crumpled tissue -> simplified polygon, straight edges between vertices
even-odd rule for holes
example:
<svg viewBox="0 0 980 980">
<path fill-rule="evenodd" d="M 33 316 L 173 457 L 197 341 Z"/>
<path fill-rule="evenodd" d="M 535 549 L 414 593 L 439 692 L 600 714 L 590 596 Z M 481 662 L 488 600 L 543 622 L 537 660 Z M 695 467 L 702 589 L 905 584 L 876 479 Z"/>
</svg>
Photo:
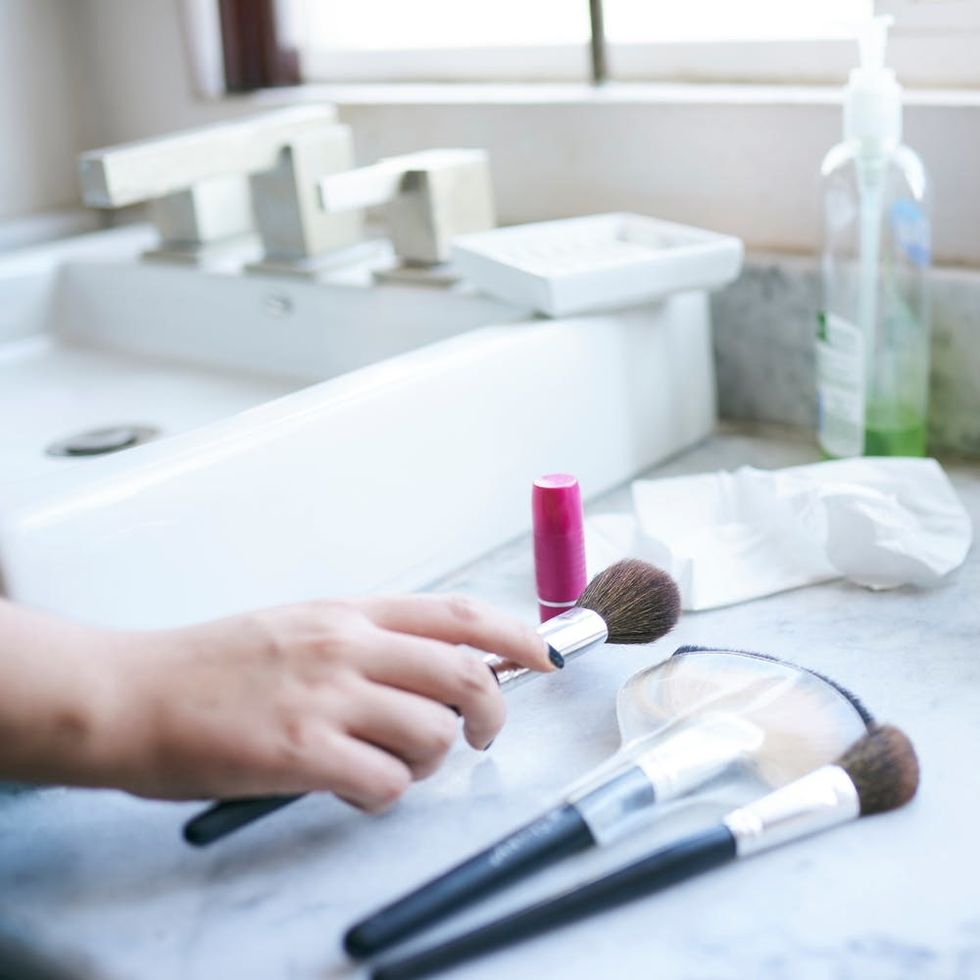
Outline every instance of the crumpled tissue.
<svg viewBox="0 0 980 980">
<path fill-rule="evenodd" d="M 634 514 L 595 515 L 585 522 L 590 573 L 626 556 L 640 557 L 668 571 L 680 585 L 683 609 L 698 610 L 733 604 L 841 576 L 873 589 L 932 584 L 962 563 L 973 539 L 970 519 L 941 466 L 934 459 L 880 458 L 836 460 L 766 472 L 750 467 L 686 477 L 636 481 L 632 487 Z"/>
</svg>

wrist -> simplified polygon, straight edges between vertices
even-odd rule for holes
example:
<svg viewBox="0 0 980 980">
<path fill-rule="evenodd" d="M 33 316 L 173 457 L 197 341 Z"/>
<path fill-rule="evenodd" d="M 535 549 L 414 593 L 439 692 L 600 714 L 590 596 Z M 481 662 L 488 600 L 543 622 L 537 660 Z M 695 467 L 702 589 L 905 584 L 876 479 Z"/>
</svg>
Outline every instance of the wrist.
<svg viewBox="0 0 980 980">
<path fill-rule="evenodd" d="M 104 630 L 68 623 L 4 603 L 0 604 L 0 756 L 0 775 L 25 782 L 102 785 L 100 771 L 108 740 L 113 699 L 112 694 L 115 657 L 110 655 L 114 634 Z"/>
<path fill-rule="evenodd" d="M 77 709 L 84 717 L 85 738 L 80 741 L 72 763 L 80 778 L 72 781 L 87 785 L 138 791 L 151 772 L 156 754 L 157 702 L 159 682 L 155 676 L 161 636 L 159 632 L 99 631 L 98 646 L 79 668 L 78 690 L 83 703 Z"/>
<path fill-rule="evenodd" d="M 59 780 L 65 783 L 100 787 L 123 788 L 139 748 L 126 721 L 132 663 L 138 652 L 131 649 L 126 634 L 108 630 L 93 630 L 87 642 L 74 650 L 73 683 L 66 689 L 67 715 L 77 721 L 77 736 L 73 745 L 65 753 L 66 764 L 71 769 Z"/>
</svg>

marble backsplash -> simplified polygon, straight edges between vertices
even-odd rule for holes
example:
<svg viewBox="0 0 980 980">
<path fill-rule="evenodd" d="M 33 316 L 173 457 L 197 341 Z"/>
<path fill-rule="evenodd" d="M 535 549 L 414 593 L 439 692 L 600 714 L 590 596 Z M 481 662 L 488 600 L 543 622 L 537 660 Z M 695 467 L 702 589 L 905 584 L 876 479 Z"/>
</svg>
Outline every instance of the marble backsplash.
<svg viewBox="0 0 980 980">
<path fill-rule="evenodd" d="M 801 256 L 749 255 L 740 280 L 713 296 L 714 343 L 720 415 L 724 418 L 779 422 L 815 429 L 814 337 L 816 312 L 820 303 L 820 279 L 818 262 Z M 937 269 L 932 272 L 932 351 L 929 437 L 931 450 L 980 455 L 980 271 Z"/>
</svg>

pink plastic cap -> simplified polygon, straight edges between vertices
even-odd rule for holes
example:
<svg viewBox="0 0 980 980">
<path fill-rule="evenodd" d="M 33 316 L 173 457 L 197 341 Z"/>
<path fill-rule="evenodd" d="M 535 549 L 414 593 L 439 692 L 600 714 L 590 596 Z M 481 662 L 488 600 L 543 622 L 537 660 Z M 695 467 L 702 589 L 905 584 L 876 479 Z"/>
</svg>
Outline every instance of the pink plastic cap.
<svg viewBox="0 0 980 980">
<path fill-rule="evenodd" d="M 560 473 L 545 475 L 534 481 L 532 493 L 532 510 L 536 583 L 541 621 L 545 621 L 571 607 L 584 590 L 587 582 L 583 528 L 583 517 L 580 488 L 575 476 Z"/>
</svg>

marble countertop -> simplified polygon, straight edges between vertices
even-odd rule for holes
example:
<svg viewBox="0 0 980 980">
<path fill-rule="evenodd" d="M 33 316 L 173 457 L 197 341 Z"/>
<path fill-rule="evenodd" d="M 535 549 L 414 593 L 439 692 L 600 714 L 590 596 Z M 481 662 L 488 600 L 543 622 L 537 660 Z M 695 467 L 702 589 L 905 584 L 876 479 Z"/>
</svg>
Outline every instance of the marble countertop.
<svg viewBox="0 0 980 980">
<path fill-rule="evenodd" d="M 543 976 L 739 980 L 980 978 L 980 847 L 977 843 L 980 776 L 980 553 L 976 548 L 964 566 L 933 590 L 874 593 L 842 582 L 807 588 L 727 609 L 685 615 L 674 633 L 649 649 L 606 648 L 578 661 L 563 673 L 509 694 L 509 723 L 487 755 L 457 748 L 440 774 L 417 786 L 387 815 L 369 818 L 324 795 L 309 798 L 206 851 L 192 851 L 180 840 L 180 826 L 197 805 L 147 802 L 113 792 L 54 789 L 0 797 L 0 920 L 99 977 L 114 980 L 325 980 L 363 975 L 343 958 L 338 939 L 348 923 L 527 820 L 619 744 L 613 701 L 618 687 L 634 670 L 668 656 L 681 643 L 731 646 L 769 653 L 818 669 L 859 694 L 880 719 L 899 723 L 915 740 L 924 772 L 920 793 L 912 805 L 743 862 L 475 963 L 452 974 L 486 980 Z M 780 428 L 730 428 L 653 472 L 674 475 L 748 464 L 773 468 L 816 459 L 815 447 Z M 426 937 L 440 936 L 618 865 L 670 832 L 670 820 L 635 840 L 567 862 L 495 897 Z M 437 586 L 477 594 L 528 620 L 535 617 L 529 542 L 525 539 L 506 546 Z M 975 523 L 980 528 L 980 465 L 949 461 L 947 468 Z M 593 513 L 628 509 L 625 487 L 592 505 Z"/>
</svg>

